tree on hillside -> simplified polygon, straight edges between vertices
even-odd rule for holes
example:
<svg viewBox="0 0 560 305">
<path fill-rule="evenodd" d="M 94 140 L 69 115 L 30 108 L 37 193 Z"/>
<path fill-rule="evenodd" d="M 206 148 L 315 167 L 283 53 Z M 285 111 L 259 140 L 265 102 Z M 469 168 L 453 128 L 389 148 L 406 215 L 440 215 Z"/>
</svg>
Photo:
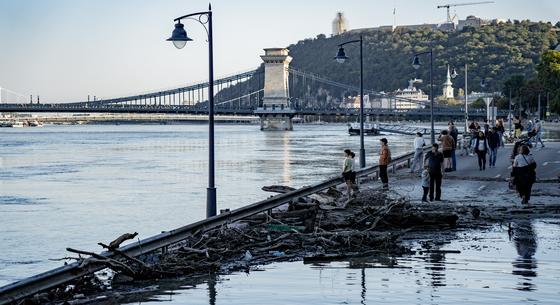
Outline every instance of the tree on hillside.
<svg viewBox="0 0 560 305">
<path fill-rule="evenodd" d="M 471 103 L 470 106 L 471 108 L 476 109 L 482 109 L 486 108 L 486 104 L 483 98 L 478 98 L 478 99 Z"/>
<path fill-rule="evenodd" d="M 560 51 L 549 50 L 543 54 L 541 58 L 541 62 L 537 66 L 537 78 L 539 82 L 543 87 L 550 95 L 550 109 L 552 112 L 559 113 L 560 111 Z"/>
</svg>

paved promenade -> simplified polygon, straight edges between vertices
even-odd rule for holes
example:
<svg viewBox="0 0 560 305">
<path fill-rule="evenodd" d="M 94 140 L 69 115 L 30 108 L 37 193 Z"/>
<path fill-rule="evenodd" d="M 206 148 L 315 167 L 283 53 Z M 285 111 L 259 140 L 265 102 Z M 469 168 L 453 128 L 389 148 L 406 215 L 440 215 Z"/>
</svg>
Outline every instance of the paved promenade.
<svg viewBox="0 0 560 305">
<path fill-rule="evenodd" d="M 457 172 L 445 173 L 442 185 L 442 199 L 447 202 L 467 203 L 472 202 L 486 202 L 493 205 L 520 205 L 521 200 L 514 191 L 508 189 L 508 182 L 502 180 L 510 177 L 511 168 L 510 155 L 514 145 L 506 145 L 506 147 L 498 149 L 498 156 L 495 168 L 488 168 L 484 171 L 479 170 L 476 156 L 457 156 Z M 551 180 L 556 179 L 560 173 L 560 143 L 550 143 L 545 143 L 545 148 L 532 149 L 532 153 L 538 165 L 537 170 L 537 178 L 549 182 L 533 184 L 531 204 L 545 204 L 560 201 L 560 192 L 559 183 Z M 410 198 L 411 200 L 420 202 L 422 192 L 420 178 L 415 175 L 407 173 L 408 169 L 400 170 L 395 174 L 389 174 L 390 180 L 390 189 Z"/>
</svg>

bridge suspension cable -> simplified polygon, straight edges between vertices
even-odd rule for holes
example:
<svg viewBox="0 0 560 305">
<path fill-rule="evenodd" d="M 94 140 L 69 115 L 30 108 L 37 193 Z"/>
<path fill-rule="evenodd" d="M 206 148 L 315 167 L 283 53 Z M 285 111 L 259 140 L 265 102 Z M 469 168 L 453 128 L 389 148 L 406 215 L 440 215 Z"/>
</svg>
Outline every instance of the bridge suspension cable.
<svg viewBox="0 0 560 305">
<path fill-rule="evenodd" d="M 342 89 L 355 91 L 359 91 L 359 87 L 346 84 L 331 80 L 320 76 L 316 74 L 305 72 L 291 68 L 288 68 L 289 73 L 293 75 L 304 77 L 312 80 L 318 82 L 332 86 Z M 415 104 L 422 106 L 427 106 L 428 102 L 424 102 L 408 98 L 402 97 L 398 97 L 388 93 L 379 92 L 372 90 L 364 89 L 364 94 L 370 95 L 374 98 L 386 98 L 390 100 L 405 102 Z"/>
<path fill-rule="evenodd" d="M 25 103 L 27 95 L 22 94 L 8 89 L 1 86 L 0 87 L 0 103 Z"/>
</svg>

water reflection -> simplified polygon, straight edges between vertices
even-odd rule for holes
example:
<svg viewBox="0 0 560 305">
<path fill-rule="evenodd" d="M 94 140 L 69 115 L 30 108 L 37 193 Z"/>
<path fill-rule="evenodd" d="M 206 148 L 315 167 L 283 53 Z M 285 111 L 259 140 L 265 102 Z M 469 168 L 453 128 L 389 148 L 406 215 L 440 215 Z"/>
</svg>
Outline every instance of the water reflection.
<svg viewBox="0 0 560 305">
<path fill-rule="evenodd" d="M 367 292 L 366 283 L 365 268 L 362 268 L 361 271 L 361 289 L 362 287 L 361 294 L 361 304 L 364 305 L 366 304 L 366 290 Z"/>
<path fill-rule="evenodd" d="M 534 230 L 533 225 L 530 220 L 520 220 L 512 223 L 510 236 L 513 240 L 518 256 L 512 263 L 513 267 L 512 274 L 520 276 L 520 281 L 518 284 L 517 290 L 528 291 L 536 290 L 532 278 L 537 277 L 537 262 L 534 256 L 536 252 L 537 246 L 536 236 Z"/>
<path fill-rule="evenodd" d="M 280 179 L 278 183 L 285 185 L 292 185 L 292 179 L 291 162 L 295 161 L 291 149 L 291 132 L 268 132 L 263 134 L 264 136 L 264 146 L 258 152 L 260 155 L 256 157 L 265 161 L 267 167 L 264 171 L 276 171 L 281 174 L 279 175 Z M 257 170 L 263 170 L 262 168 Z"/>
<path fill-rule="evenodd" d="M 217 290 L 216 289 L 217 276 L 214 274 L 213 274 L 209 276 L 209 277 L 207 285 L 208 285 L 208 290 L 209 304 L 211 305 L 215 305 L 216 303 Z"/>
<path fill-rule="evenodd" d="M 288 132 L 284 132 L 282 136 L 283 154 L 283 160 L 282 181 L 284 185 L 292 185 L 291 182 L 292 172 L 291 174 L 290 162 L 292 159 L 291 153 L 290 148 L 291 150 L 290 143 L 290 134 L 292 134 Z"/>
</svg>

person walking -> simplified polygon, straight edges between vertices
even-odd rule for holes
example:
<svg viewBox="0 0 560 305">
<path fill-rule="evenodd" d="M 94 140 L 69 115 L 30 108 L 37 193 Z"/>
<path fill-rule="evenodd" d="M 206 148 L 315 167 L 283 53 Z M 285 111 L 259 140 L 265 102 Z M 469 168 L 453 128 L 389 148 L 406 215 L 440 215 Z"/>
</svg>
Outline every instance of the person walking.
<svg viewBox="0 0 560 305">
<path fill-rule="evenodd" d="M 513 182 L 519 195 L 522 199 L 522 204 L 529 204 L 531 194 L 532 186 L 536 179 L 536 169 L 537 165 L 533 157 L 530 153 L 530 148 L 526 145 L 522 145 L 519 149 L 519 153 L 515 157 L 513 164 L 512 172 Z"/>
<path fill-rule="evenodd" d="M 430 201 L 434 201 L 434 190 L 435 192 L 435 201 L 441 201 L 441 187 L 443 174 L 442 171 L 443 158 L 443 154 L 438 151 L 439 146 L 436 142 L 432 146 L 432 150 L 426 154 L 425 159 L 425 164 L 428 168 L 430 178 L 429 183 L 429 195 Z"/>
<path fill-rule="evenodd" d="M 352 163 L 352 170 L 351 179 L 353 190 L 354 198 L 356 194 L 359 193 L 359 187 L 356 178 L 357 178 L 357 174 L 356 169 L 357 169 L 355 161 L 355 153 L 353 152 L 351 152 L 350 157 L 351 155 Z"/>
<path fill-rule="evenodd" d="M 527 130 L 527 138 L 528 136 L 527 145 L 530 147 L 532 147 L 532 142 L 533 138 L 535 135 L 534 126 L 532 120 L 528 120 L 526 128 Z"/>
<path fill-rule="evenodd" d="M 454 142 L 453 138 L 449 135 L 447 130 L 443 130 L 439 138 L 442 144 L 442 149 L 444 160 L 444 166 L 445 172 L 449 172 L 452 171 L 452 161 L 451 161 Z"/>
<path fill-rule="evenodd" d="M 499 135 L 498 131 L 496 127 L 492 127 L 489 133 L 487 138 L 489 151 L 489 167 L 495 167 L 496 160 L 497 156 L 498 147 L 500 146 Z"/>
<path fill-rule="evenodd" d="M 456 151 L 458 143 L 458 131 L 453 122 L 454 121 L 450 121 L 448 124 L 448 129 L 449 135 L 453 138 L 454 142 L 453 143 L 453 147 L 451 151 L 451 153 L 452 171 L 456 171 L 456 162 L 457 164 L 456 155 Z"/>
<path fill-rule="evenodd" d="M 483 132 L 479 131 L 474 144 L 474 150 L 478 157 L 478 161 L 479 169 L 481 171 L 486 169 L 486 155 L 488 152 L 488 145 L 487 140 Z"/>
<path fill-rule="evenodd" d="M 388 142 L 386 138 L 381 138 L 383 139 L 380 139 L 381 148 L 379 156 L 379 174 L 381 181 L 383 185 L 383 189 L 388 189 L 388 180 L 387 167 L 391 160 L 391 154 L 388 146 Z"/>
<path fill-rule="evenodd" d="M 418 173 L 421 173 L 423 165 L 423 149 L 426 144 L 423 138 L 423 134 L 419 132 L 417 132 L 414 141 L 414 145 L 415 153 L 409 173 L 413 173 L 415 172 L 417 167 L 418 167 Z"/>
<path fill-rule="evenodd" d="M 352 177 L 354 168 L 354 161 L 352 157 L 353 152 L 349 149 L 344 149 L 345 158 L 343 162 L 343 168 L 342 175 L 345 182 L 347 186 L 347 194 L 349 199 L 351 198 L 352 194 L 352 190 L 354 189 L 353 185 L 353 181 Z"/>
<path fill-rule="evenodd" d="M 499 145 L 500 147 L 504 147 L 503 134 L 504 136 L 505 130 L 504 123 L 502 118 L 498 119 L 496 126 L 499 137 Z"/>
<path fill-rule="evenodd" d="M 428 202 L 427 199 L 430 187 L 430 176 L 428 168 L 428 166 L 424 166 L 424 168 L 421 175 L 421 184 L 423 191 L 422 202 Z"/>
<path fill-rule="evenodd" d="M 489 119 L 484 119 L 483 129 L 485 137 L 486 136 L 487 136 L 489 132 L 490 126 L 488 120 Z"/>
<path fill-rule="evenodd" d="M 521 123 L 521 120 L 519 116 L 514 116 L 513 122 L 514 126 L 514 136 L 517 140 L 521 135 L 521 134 L 523 127 Z"/>
<path fill-rule="evenodd" d="M 545 146 L 542 140 L 542 132 L 543 130 L 542 123 L 541 121 L 537 119 L 535 122 L 534 128 L 535 136 L 535 147 L 536 149 L 539 143 L 541 144 L 541 148 L 544 148 Z"/>
</svg>

